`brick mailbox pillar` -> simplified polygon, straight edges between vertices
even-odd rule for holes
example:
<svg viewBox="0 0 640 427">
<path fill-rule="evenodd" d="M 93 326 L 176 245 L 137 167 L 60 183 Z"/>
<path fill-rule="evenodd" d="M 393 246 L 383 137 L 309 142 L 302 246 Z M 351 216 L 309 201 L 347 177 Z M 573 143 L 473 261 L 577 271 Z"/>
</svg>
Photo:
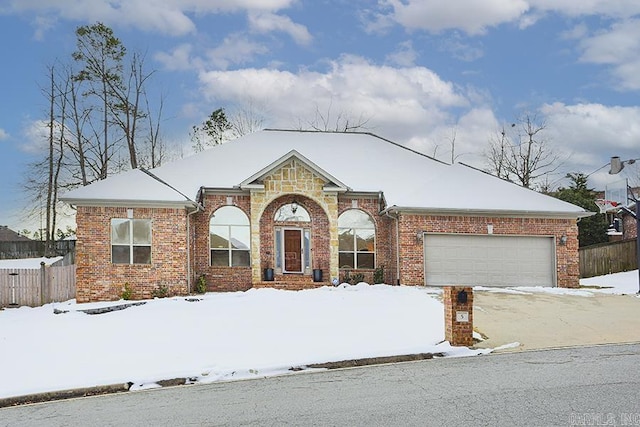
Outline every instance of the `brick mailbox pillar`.
<svg viewBox="0 0 640 427">
<path fill-rule="evenodd" d="M 443 288 L 443 294 L 445 325 L 445 340 L 449 341 L 452 346 L 473 346 L 473 291 L 471 287 L 455 286 L 448 286 Z"/>
</svg>

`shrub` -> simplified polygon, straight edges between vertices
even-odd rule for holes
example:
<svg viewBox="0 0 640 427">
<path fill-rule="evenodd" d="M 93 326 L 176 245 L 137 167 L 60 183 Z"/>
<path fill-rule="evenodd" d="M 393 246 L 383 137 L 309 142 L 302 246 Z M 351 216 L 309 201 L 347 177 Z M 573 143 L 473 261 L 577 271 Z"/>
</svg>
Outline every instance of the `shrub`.
<svg viewBox="0 0 640 427">
<path fill-rule="evenodd" d="M 380 266 L 375 269 L 373 276 L 373 280 L 374 284 L 380 284 L 384 283 L 384 266 Z"/>
<path fill-rule="evenodd" d="M 152 297 L 155 298 L 164 298 L 168 296 L 169 291 L 167 286 L 163 285 L 162 285 L 152 291 Z"/>
<path fill-rule="evenodd" d="M 204 294 L 207 290 L 207 286 L 206 279 L 204 274 L 200 275 L 196 283 L 196 292 L 200 294 Z"/>
<path fill-rule="evenodd" d="M 131 299 L 133 294 L 133 290 L 127 281 L 124 285 L 124 286 L 121 293 L 121 298 L 124 300 L 129 300 Z"/>
<path fill-rule="evenodd" d="M 364 281 L 364 274 L 360 273 L 358 273 L 351 275 L 349 271 L 346 271 L 343 277 L 343 283 L 348 283 L 352 285 L 359 283 Z"/>
</svg>

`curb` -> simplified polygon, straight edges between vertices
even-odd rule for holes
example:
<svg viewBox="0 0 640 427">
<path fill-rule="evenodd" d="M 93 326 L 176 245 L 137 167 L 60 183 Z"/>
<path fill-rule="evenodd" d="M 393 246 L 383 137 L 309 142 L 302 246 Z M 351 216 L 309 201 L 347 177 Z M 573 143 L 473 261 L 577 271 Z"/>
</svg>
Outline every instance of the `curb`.
<svg viewBox="0 0 640 427">
<path fill-rule="evenodd" d="M 52 401 L 69 399 L 73 398 L 84 397 L 125 392 L 129 391 L 131 383 L 125 383 L 123 384 L 116 384 L 65 390 L 46 392 L 34 394 L 4 398 L 0 398 L 0 408 Z"/>
<path fill-rule="evenodd" d="M 133 383 L 116 384 L 48 392 L 5 398 L 0 398 L 0 408 L 10 407 L 24 405 L 76 398 L 119 393 L 128 392 Z M 379 357 L 346 360 L 306 365 L 301 367 L 293 367 L 288 370 L 292 371 L 303 371 L 310 368 L 338 369 L 383 364 L 432 359 L 443 354 L 421 353 L 416 354 Z M 154 382 L 162 387 L 168 387 L 181 386 L 187 384 L 193 384 L 192 379 L 188 378 L 173 378 Z"/>
</svg>

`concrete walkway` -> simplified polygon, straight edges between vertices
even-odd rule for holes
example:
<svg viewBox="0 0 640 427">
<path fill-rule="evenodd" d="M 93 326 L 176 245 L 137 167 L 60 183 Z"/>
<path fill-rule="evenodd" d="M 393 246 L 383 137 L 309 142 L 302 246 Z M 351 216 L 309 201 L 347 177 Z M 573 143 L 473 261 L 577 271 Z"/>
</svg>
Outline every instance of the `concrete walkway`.
<svg viewBox="0 0 640 427">
<path fill-rule="evenodd" d="M 498 351 L 516 351 L 573 346 L 617 343 L 640 342 L 640 298 L 632 295 L 604 295 L 596 294 L 592 297 L 538 293 L 526 295 L 477 291 L 474 294 L 474 329 L 487 337 L 485 341 L 477 344 L 476 348 L 492 348 L 516 342 L 521 344 L 517 347 Z"/>
</svg>

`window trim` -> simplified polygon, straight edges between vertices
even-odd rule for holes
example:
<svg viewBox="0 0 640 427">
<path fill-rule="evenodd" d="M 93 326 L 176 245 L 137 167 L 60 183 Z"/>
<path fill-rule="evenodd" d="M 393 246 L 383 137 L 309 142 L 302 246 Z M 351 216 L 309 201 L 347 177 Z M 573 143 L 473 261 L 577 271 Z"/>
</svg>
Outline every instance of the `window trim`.
<svg viewBox="0 0 640 427">
<path fill-rule="evenodd" d="M 111 218 L 110 224 L 111 262 L 112 265 L 151 265 L 153 260 L 152 259 L 153 232 L 153 220 L 148 218 Z M 151 232 L 149 244 L 134 243 L 134 232 L 133 227 L 134 221 L 147 221 Z M 114 221 L 120 221 L 128 223 L 129 239 L 128 244 L 115 244 L 114 241 L 113 231 L 114 227 Z M 149 247 L 149 263 L 139 263 L 134 262 L 134 247 Z M 129 251 L 129 262 L 114 262 L 114 247 L 128 247 Z"/>
<path fill-rule="evenodd" d="M 241 268 L 251 267 L 251 233 L 250 218 L 243 210 L 236 206 L 225 205 L 217 208 L 212 214 L 209 220 L 208 237 L 209 255 L 209 267 L 215 267 L 226 268 L 230 267 Z M 215 213 L 224 208 L 233 208 L 242 213 L 247 222 L 247 225 L 241 224 L 213 223 Z M 232 248 L 231 237 L 232 227 L 238 227 L 246 228 L 249 232 L 249 240 L 247 249 Z M 226 239 L 228 243 L 227 248 L 212 248 L 211 235 L 211 226 L 222 227 L 226 227 Z M 213 251 L 222 252 L 228 252 L 227 265 L 213 265 Z M 246 252 L 248 255 L 248 265 L 233 265 L 233 252 Z"/>
<path fill-rule="evenodd" d="M 342 254 L 349 254 L 353 255 L 353 267 L 343 267 L 339 265 L 340 269 L 346 268 L 353 269 L 361 269 L 372 270 L 376 268 L 377 252 L 376 248 L 377 242 L 377 237 L 376 224 L 372 216 L 367 212 L 361 209 L 355 208 L 344 210 L 338 217 L 338 234 L 340 235 L 341 230 L 353 230 L 353 250 L 341 250 L 339 246 L 338 257 Z M 340 227 L 340 217 L 350 211 L 357 211 L 367 216 L 372 224 L 371 228 L 348 226 L 350 227 Z M 373 231 L 373 251 L 362 251 L 358 250 L 358 235 L 357 230 L 362 230 Z M 373 267 L 358 267 L 358 254 L 373 254 Z"/>
</svg>

